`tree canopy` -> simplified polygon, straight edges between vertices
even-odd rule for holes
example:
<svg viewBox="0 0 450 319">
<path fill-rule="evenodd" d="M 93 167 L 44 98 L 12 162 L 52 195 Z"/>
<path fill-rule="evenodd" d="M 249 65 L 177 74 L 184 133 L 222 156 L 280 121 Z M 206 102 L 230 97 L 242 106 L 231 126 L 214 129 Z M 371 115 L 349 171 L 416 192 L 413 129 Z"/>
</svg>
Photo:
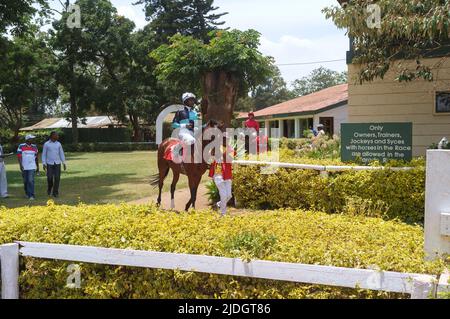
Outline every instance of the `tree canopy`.
<svg viewBox="0 0 450 319">
<path fill-rule="evenodd" d="M 347 83 L 347 72 L 339 72 L 328 69 L 323 67 L 319 67 L 311 72 L 309 75 L 296 80 L 293 83 L 293 88 L 292 93 L 296 96 L 301 96 L 306 95 L 322 90 L 326 88 L 345 83 Z"/>
<path fill-rule="evenodd" d="M 190 36 L 183 36 L 179 34 L 172 37 L 169 44 L 161 46 L 150 54 L 158 63 L 156 70 L 157 78 L 162 82 L 181 89 L 189 89 L 195 91 L 202 91 L 201 79 L 207 73 L 213 71 L 225 71 L 240 79 L 239 84 L 239 91 L 241 95 L 246 94 L 250 88 L 254 88 L 258 85 L 264 83 L 273 71 L 273 58 L 262 55 L 258 50 L 260 34 L 254 30 L 243 31 L 234 30 L 230 31 L 214 31 L 210 33 L 211 40 L 206 44 Z"/>
<path fill-rule="evenodd" d="M 168 39 L 178 33 L 200 39 L 207 42 L 209 39 L 209 33 L 225 23 L 224 21 L 219 21 L 226 13 L 213 13 L 219 9 L 213 5 L 214 0 L 139 0 L 136 4 L 144 4 L 146 17 L 150 22 L 149 26 L 155 33 L 157 41 L 161 43 L 170 41 Z"/>
<path fill-rule="evenodd" d="M 362 65 L 359 75 L 359 82 L 371 81 L 376 78 L 383 78 L 387 71 L 391 69 L 393 62 L 406 59 L 415 61 L 414 65 L 401 64 L 396 71 L 398 81 L 410 81 L 417 78 L 428 80 L 433 80 L 433 66 L 423 64 L 423 57 L 432 56 L 444 46 L 449 45 L 450 25 L 449 15 L 450 9 L 450 2 L 433 0 L 409 1 L 379 0 L 375 2 L 371 0 L 348 1 L 343 7 L 337 6 L 328 7 L 323 10 L 327 18 L 331 19 L 338 27 L 346 30 L 353 43 L 353 49 L 355 54 L 353 63 Z M 366 9 L 374 3 L 379 6 L 381 14 L 380 28 L 374 27 L 370 22 L 375 12 Z"/>
<path fill-rule="evenodd" d="M 231 123 L 234 110 L 238 96 L 244 96 L 252 89 L 265 82 L 273 74 L 273 59 L 264 55 L 258 50 L 260 34 L 256 30 L 241 31 L 237 30 L 227 31 L 220 30 L 210 32 L 210 41 L 205 43 L 190 36 L 185 36 L 178 34 L 172 37 L 169 44 L 163 45 L 150 54 L 158 63 L 155 70 L 159 81 L 167 86 L 172 87 L 180 92 L 188 89 L 202 93 L 204 102 L 202 112 L 206 120 L 215 119 L 223 122 L 227 128 Z"/>
</svg>

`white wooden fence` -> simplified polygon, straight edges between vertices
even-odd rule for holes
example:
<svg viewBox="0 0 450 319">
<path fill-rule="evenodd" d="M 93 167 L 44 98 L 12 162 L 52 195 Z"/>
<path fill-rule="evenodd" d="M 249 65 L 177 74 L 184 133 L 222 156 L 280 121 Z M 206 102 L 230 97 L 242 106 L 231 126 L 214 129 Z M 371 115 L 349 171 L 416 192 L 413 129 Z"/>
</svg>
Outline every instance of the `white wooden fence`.
<svg viewBox="0 0 450 319">
<path fill-rule="evenodd" d="M 313 170 L 323 172 L 333 172 L 356 171 L 390 170 L 395 171 L 405 171 L 413 169 L 412 167 L 395 167 L 373 166 L 337 166 L 327 165 L 329 166 L 306 164 L 301 164 L 278 162 L 250 161 L 248 160 L 234 160 L 233 164 L 245 166 L 266 166 L 280 168 L 300 169 L 309 170 Z"/>
<path fill-rule="evenodd" d="M 53 244 L 22 242 L 18 242 L 0 246 L 2 290 L 2 299 L 19 299 L 19 256 L 87 263 L 160 269 L 165 269 L 247 277 L 300 283 L 364 289 L 411 294 L 412 299 L 424 299 L 436 296 L 437 288 L 446 289 L 445 285 L 440 288 L 437 276 L 408 273 L 403 273 L 362 269 L 355 269 L 338 267 L 300 264 L 256 260 L 247 263 L 237 258 L 231 258 L 208 256 L 106 248 Z"/>
</svg>

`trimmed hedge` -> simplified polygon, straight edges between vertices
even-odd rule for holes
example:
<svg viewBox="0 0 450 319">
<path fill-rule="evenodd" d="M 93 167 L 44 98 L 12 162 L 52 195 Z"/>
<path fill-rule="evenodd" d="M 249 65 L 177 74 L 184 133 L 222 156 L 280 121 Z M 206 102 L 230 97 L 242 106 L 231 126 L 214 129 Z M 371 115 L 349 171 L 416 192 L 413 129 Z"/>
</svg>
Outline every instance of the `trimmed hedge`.
<svg viewBox="0 0 450 319">
<path fill-rule="evenodd" d="M 156 144 L 148 143 L 80 143 L 75 145 L 73 144 L 63 144 L 64 152 L 81 152 L 85 153 L 96 152 L 121 152 L 144 151 L 150 151 L 157 150 Z M 16 152 L 18 146 L 3 145 L 5 152 Z M 40 152 L 42 152 L 43 144 L 37 144 L 38 148 Z"/>
<path fill-rule="evenodd" d="M 424 223 L 425 171 L 424 166 L 418 166 L 409 171 L 399 171 L 385 170 L 333 173 L 327 178 L 322 177 L 318 172 L 306 170 L 286 169 L 280 169 L 277 173 L 270 175 L 261 175 L 258 167 L 235 166 L 233 187 L 236 199 L 241 207 L 256 209 L 267 209 L 290 208 L 313 209 L 330 213 L 347 213 L 382 217 L 386 219 L 399 219 L 408 223 Z"/>
<path fill-rule="evenodd" d="M 288 210 L 269 212 L 254 212 L 243 215 L 222 217 L 210 211 L 185 213 L 161 212 L 155 206 L 103 205 L 56 206 L 50 201 L 47 207 L 26 207 L 14 209 L 0 208 L 0 243 L 8 243 L 15 240 L 149 250 L 154 251 L 198 254 L 301 263 L 363 268 L 377 266 L 383 270 L 437 274 L 442 272 L 444 265 L 443 261 L 424 262 L 423 233 L 421 227 L 374 218 L 354 217 Z M 68 262 L 53 261 L 30 258 L 21 258 L 21 273 L 20 278 L 21 298 L 381 298 L 409 297 L 397 294 L 270 281 L 186 272 L 81 264 L 82 288 L 73 290 L 66 288 Z"/>
</svg>

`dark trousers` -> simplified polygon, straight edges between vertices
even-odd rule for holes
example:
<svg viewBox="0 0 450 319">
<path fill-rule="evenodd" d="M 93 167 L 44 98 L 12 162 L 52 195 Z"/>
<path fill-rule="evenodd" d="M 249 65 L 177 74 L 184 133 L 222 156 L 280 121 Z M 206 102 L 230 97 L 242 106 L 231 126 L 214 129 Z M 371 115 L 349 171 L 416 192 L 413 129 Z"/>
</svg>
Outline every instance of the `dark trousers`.
<svg viewBox="0 0 450 319">
<path fill-rule="evenodd" d="M 59 194 L 59 190 L 61 171 L 61 164 L 56 164 L 54 165 L 47 165 L 47 176 L 48 190 L 48 194 L 51 195 L 58 196 Z"/>
<path fill-rule="evenodd" d="M 34 198 L 35 196 L 34 190 L 35 188 L 35 178 L 36 170 L 24 170 L 22 173 L 24 184 L 24 189 L 27 197 L 30 198 Z"/>
</svg>

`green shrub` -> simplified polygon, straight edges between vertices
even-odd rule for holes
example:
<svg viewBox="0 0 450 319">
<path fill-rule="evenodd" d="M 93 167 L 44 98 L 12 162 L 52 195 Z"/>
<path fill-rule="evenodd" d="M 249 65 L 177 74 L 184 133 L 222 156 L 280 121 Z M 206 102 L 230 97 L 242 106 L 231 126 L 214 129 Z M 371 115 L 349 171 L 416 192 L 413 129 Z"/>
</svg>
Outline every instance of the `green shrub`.
<svg viewBox="0 0 450 319">
<path fill-rule="evenodd" d="M 320 176 L 318 172 L 308 170 L 286 169 L 279 169 L 277 173 L 269 175 L 259 174 L 260 167 L 253 167 L 235 166 L 234 175 L 234 193 L 237 201 L 241 207 L 259 209 L 297 208 L 306 209 L 315 209 L 329 213 L 340 213 L 348 211 L 348 198 L 357 198 L 381 205 L 387 209 L 384 218 L 389 219 L 397 218 L 408 223 L 423 223 L 424 211 L 425 168 L 420 166 L 408 171 L 381 170 L 334 173 L 327 178 Z M 373 212 L 363 214 L 371 216 Z"/>
<path fill-rule="evenodd" d="M 43 146 L 43 144 L 49 140 L 50 134 L 52 131 L 56 131 L 58 134 L 62 143 L 64 140 L 64 134 L 63 130 L 59 129 L 51 130 L 52 129 L 48 129 L 46 130 L 26 131 L 21 131 L 19 134 L 19 142 L 24 144 L 26 135 L 32 134 L 36 137 L 34 141 L 34 143 L 38 145 Z"/>
<path fill-rule="evenodd" d="M 211 180 L 206 184 L 208 200 L 211 205 L 216 203 L 220 201 L 220 196 L 219 191 L 213 180 Z"/>
<path fill-rule="evenodd" d="M 80 143 L 75 145 L 71 144 L 63 145 L 66 152 L 120 152 L 143 151 L 154 150 L 158 148 L 155 144 L 147 143 Z"/>
<path fill-rule="evenodd" d="M 210 211 L 185 213 L 163 212 L 152 206 L 112 205 L 99 205 L 59 206 L 49 203 L 48 207 L 26 207 L 14 209 L 0 208 L 0 243 L 9 243 L 16 240 L 118 248 L 247 258 L 264 258 L 265 260 L 359 268 L 368 268 L 376 265 L 382 270 L 435 274 L 441 273 L 445 265 L 442 261 L 424 262 L 423 232 L 421 227 L 381 219 L 286 210 L 270 212 L 254 212 L 243 215 L 222 217 Z M 66 289 L 67 265 L 74 263 L 21 257 L 20 289 L 21 298 L 382 298 L 410 297 L 402 295 L 368 291 L 243 278 L 186 272 L 84 264 L 80 264 L 82 284 L 81 289 Z"/>
</svg>

